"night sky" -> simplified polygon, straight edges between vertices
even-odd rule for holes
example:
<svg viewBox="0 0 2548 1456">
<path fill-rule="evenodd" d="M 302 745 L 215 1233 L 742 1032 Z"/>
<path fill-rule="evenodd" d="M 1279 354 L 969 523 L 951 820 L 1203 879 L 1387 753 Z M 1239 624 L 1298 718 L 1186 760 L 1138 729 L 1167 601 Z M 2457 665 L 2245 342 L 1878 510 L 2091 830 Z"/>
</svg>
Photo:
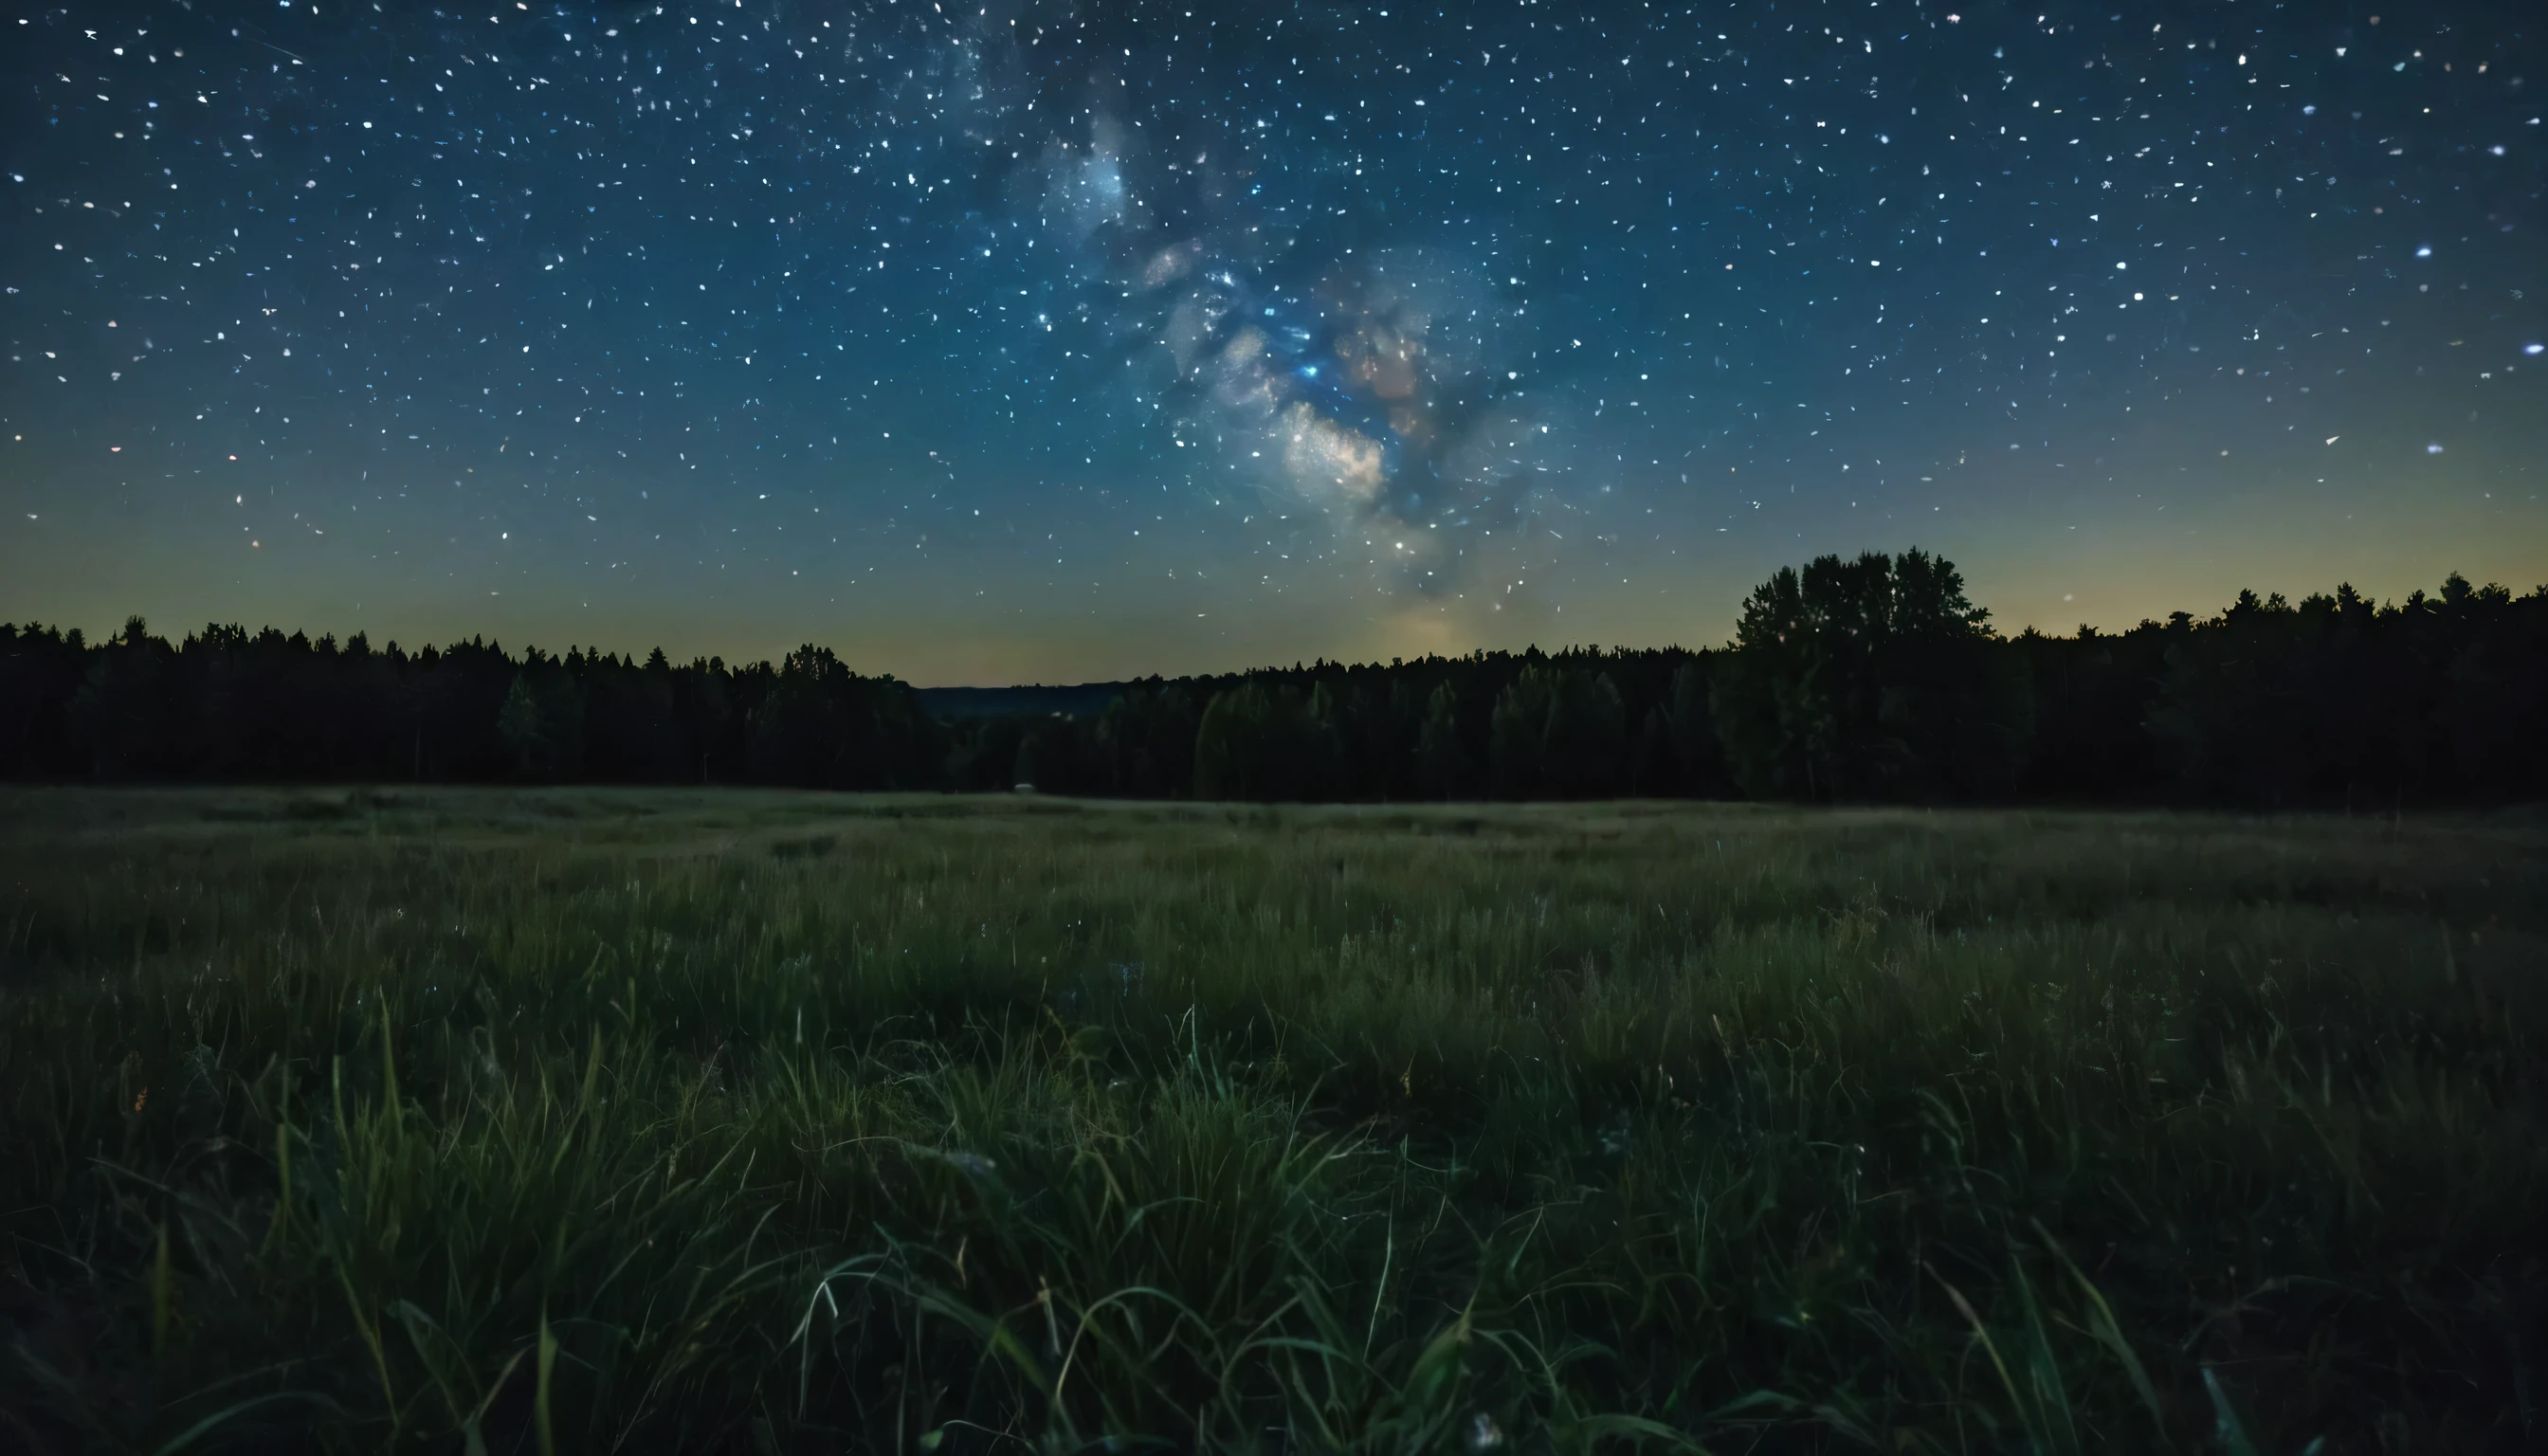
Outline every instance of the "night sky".
<svg viewBox="0 0 2548 1456">
<path fill-rule="evenodd" d="M 2217 610 L 2238 588 L 2403 594 L 2455 569 L 2524 589 L 2548 579 L 2544 12 L 2518 5 L 1828 3 L 1360 5 L 941 3 L 163 3 L 2 12 L 0 616 L 111 630 L 134 611 L 176 633 L 213 619 L 372 636 L 762 658 L 810 640 L 922 684 L 1068 681 L 1501 647 L 1723 642 L 1742 594 L 1781 562 L 1915 543 L 1953 557 L 2005 630 Z"/>
</svg>

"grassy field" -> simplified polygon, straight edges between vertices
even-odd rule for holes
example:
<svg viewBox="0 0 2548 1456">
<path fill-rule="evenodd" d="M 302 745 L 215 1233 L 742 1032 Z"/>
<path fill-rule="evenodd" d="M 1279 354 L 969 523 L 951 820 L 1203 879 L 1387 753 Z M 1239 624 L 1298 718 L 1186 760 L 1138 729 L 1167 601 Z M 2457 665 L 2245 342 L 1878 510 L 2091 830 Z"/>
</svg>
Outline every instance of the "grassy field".
<svg viewBox="0 0 2548 1456">
<path fill-rule="evenodd" d="M 737 792 L 20 791 L 0 798 L 1 1442 L 46 1450 L 1562 1450 L 2426 1452 L 2539 1449 L 2548 1247 L 2548 826 L 2536 817 L 2376 820 L 1784 810 L 1703 804 L 1285 809 Z"/>
</svg>

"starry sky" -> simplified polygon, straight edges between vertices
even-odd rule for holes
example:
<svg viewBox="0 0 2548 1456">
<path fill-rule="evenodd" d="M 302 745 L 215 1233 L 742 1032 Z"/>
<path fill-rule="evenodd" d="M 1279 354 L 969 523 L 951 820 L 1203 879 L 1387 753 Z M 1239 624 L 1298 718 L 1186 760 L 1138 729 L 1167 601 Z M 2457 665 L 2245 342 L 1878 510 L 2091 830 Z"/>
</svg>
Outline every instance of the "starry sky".
<svg viewBox="0 0 2548 1456">
<path fill-rule="evenodd" d="M 810 640 L 923 685 L 1082 680 L 1501 647 L 1723 642 L 1742 594 L 1781 562 L 1914 543 L 1952 556 L 2006 630 L 2215 610 L 2239 588 L 2403 594 L 2455 569 L 2523 589 L 2548 579 L 2544 14 L 2531 4 L 1780 1 L 1311 4 L 751 0 L 606 4 L 132 0 L 0 11 L 0 616 L 110 630 L 135 611 L 165 632 L 217 620 L 391 637 L 762 658 Z"/>
</svg>

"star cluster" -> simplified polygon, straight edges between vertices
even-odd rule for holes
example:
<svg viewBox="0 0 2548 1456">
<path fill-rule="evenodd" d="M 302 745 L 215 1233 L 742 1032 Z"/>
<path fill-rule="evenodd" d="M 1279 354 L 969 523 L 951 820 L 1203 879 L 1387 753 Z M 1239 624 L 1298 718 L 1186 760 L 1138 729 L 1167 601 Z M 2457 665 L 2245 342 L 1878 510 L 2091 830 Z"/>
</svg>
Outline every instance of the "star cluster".
<svg viewBox="0 0 2548 1456">
<path fill-rule="evenodd" d="M 164 1 L 9 14 L 0 418 L 11 509 L 0 535 L 0 613 L 111 625 L 131 609 L 422 637 L 471 632 L 759 655 L 813 637 L 919 682 L 1084 677 L 1554 641 L 1713 642 L 1766 567 L 1818 552 L 1920 543 L 1948 551 L 2008 623 L 2125 622 L 2253 586 L 2406 591 L 2453 567 L 2527 584 L 2548 552 L 2537 466 L 2547 435 L 2539 20 L 2522 7 L 2233 4 L 2039 8 L 1926 3 L 1317 5 L 770 0 L 565 5 Z"/>
</svg>

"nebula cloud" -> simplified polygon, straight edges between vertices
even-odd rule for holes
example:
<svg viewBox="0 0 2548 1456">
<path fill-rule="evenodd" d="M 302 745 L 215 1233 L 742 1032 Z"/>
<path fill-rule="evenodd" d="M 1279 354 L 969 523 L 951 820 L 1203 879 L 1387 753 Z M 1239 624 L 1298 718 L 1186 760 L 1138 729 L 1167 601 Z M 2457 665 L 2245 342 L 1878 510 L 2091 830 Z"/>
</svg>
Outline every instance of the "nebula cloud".
<svg viewBox="0 0 2548 1456">
<path fill-rule="evenodd" d="M 1515 309 L 1495 299 L 1480 268 L 1446 251 L 1409 247 L 1329 260 L 1303 286 L 1249 288 L 1234 265 L 1188 239 L 1153 253 L 1140 278 L 1163 302 L 1160 342 L 1172 362 L 1187 422 L 1233 442 L 1234 458 L 1266 462 L 1271 484 L 1327 517 L 1340 532 L 1421 533 L 1511 520 L 1520 507 L 1521 480 L 1545 467 L 1549 439 L 1516 382 L 1522 330 Z M 1443 552 L 1430 546 L 1401 560 L 1430 569 Z"/>
<path fill-rule="evenodd" d="M 1238 137 L 1168 154 L 1155 114 L 1138 122 L 1111 108 L 1106 75 L 1052 73 L 986 35 L 979 74 L 1007 79 L 986 84 L 967 125 L 1011 132 L 997 146 L 1020 157 L 1004 190 L 1005 205 L 1079 261 L 1084 300 L 1156 394 L 1162 416 L 1181 442 L 1218 446 L 1216 467 L 1320 515 L 1342 539 L 1386 532 L 1409 543 L 1392 557 L 1418 586 L 1458 552 L 1443 537 L 1466 528 L 1494 529 L 1519 519 L 1531 490 L 1552 479 L 1552 410 L 1527 366 L 1534 321 L 1525 303 L 1497 289 L 1482 259 L 1458 244 L 1394 236 L 1367 218 L 1330 229 L 1307 217 L 1332 211 L 1266 194 L 1273 178 L 1316 173 L 1317 167 L 1266 168 Z"/>
</svg>

